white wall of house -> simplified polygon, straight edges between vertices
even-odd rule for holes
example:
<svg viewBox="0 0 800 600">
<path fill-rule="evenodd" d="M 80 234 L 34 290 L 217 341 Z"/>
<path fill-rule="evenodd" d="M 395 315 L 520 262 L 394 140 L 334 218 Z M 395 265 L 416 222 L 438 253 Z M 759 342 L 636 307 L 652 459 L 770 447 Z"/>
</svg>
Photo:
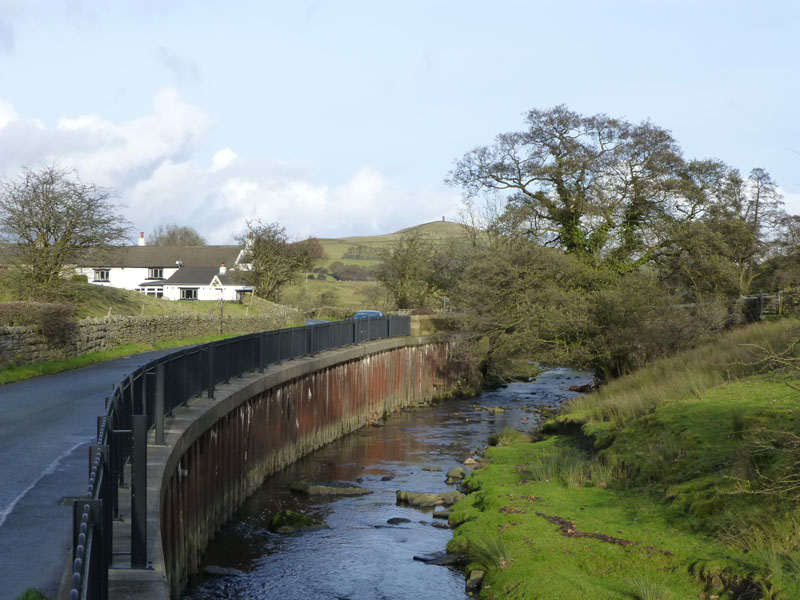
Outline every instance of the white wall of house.
<svg viewBox="0 0 800 600">
<path fill-rule="evenodd" d="M 77 274 L 87 275 L 89 283 L 106 286 L 131 290 L 135 290 L 139 288 L 140 284 L 148 280 L 150 273 L 150 268 L 132 267 L 110 267 L 107 269 L 102 269 L 81 267 L 76 269 Z M 167 268 L 163 268 L 163 278 L 167 279 L 177 271 L 177 267 L 171 267 Z M 96 276 L 99 270 L 108 271 L 108 277 L 106 281 L 97 279 Z M 154 278 L 153 285 L 158 285 L 163 282 Z"/>
<path fill-rule="evenodd" d="M 185 299 L 182 294 L 182 290 L 196 290 L 196 300 L 204 300 L 219 301 L 221 296 L 224 301 L 238 301 L 237 290 L 244 289 L 253 289 L 246 286 L 222 286 L 200 285 L 181 284 L 179 285 L 164 285 L 164 298 L 172 300 L 180 300 Z"/>
</svg>

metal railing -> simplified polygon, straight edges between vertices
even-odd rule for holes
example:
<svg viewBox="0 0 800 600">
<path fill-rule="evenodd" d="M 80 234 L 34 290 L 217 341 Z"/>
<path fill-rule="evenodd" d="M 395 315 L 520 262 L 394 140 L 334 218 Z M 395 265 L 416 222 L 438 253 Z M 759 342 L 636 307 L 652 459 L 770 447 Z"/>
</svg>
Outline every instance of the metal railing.
<svg viewBox="0 0 800 600">
<path fill-rule="evenodd" d="M 134 569 L 149 568 L 146 551 L 147 437 L 151 428 L 155 428 L 155 444 L 164 444 L 164 420 L 175 408 L 204 393 L 213 399 L 217 385 L 251 372 L 262 372 L 267 366 L 337 348 L 388 337 L 410 335 L 410 318 L 406 316 L 387 316 L 375 318 L 340 321 L 250 334 L 180 350 L 151 361 L 127 375 L 114 386 L 113 394 L 106 399 L 107 413 L 98 419 L 96 444 L 90 445 L 90 468 L 86 497 L 73 500 L 73 544 L 70 600 L 108 598 L 108 570 L 112 564 L 113 520 L 119 517 L 118 489 L 125 486 L 125 467 L 130 463 L 131 521 L 130 565 Z"/>
</svg>

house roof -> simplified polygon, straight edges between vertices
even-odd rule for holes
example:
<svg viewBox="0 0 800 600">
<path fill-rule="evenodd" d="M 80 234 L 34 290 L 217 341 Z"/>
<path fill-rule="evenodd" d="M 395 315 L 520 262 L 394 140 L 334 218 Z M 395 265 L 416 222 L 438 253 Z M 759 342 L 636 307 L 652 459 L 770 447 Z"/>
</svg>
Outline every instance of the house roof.
<svg viewBox="0 0 800 600">
<path fill-rule="evenodd" d="M 237 245 L 221 245 L 217 246 L 196 246 L 174 247 L 148 246 L 119 246 L 88 254 L 76 260 L 77 267 L 117 267 L 138 268 L 161 267 L 175 267 L 177 261 L 182 261 L 184 267 L 210 267 L 217 271 L 221 262 L 233 267 L 243 247 Z"/>
<path fill-rule="evenodd" d="M 216 275 L 222 285 L 229 286 L 246 286 L 251 288 L 242 280 L 240 272 L 229 270 L 223 275 L 219 275 L 219 267 L 188 267 L 184 266 L 177 271 L 169 278 L 161 283 L 163 285 L 198 285 L 206 286 L 211 284 Z"/>
</svg>

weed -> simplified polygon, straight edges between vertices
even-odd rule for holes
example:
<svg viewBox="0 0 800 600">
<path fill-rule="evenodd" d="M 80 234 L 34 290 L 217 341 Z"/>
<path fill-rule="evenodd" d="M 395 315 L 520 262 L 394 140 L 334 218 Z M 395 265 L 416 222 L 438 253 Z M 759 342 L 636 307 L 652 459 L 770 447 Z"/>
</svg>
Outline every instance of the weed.
<svg viewBox="0 0 800 600">
<path fill-rule="evenodd" d="M 668 600 L 673 597 L 664 587 L 663 585 L 655 582 L 650 578 L 644 575 L 636 574 L 627 580 L 631 593 L 636 600 Z"/>
<path fill-rule="evenodd" d="M 467 552 L 468 559 L 472 562 L 476 563 L 481 566 L 486 570 L 494 568 L 506 569 L 510 564 L 510 560 L 508 556 L 505 544 L 501 536 L 497 534 L 488 538 L 482 542 L 474 541 L 470 542 Z"/>
<path fill-rule="evenodd" d="M 506 426 L 497 437 L 497 443 L 493 445 L 505 446 L 523 442 L 530 442 L 529 436 L 520 431 Z"/>
</svg>

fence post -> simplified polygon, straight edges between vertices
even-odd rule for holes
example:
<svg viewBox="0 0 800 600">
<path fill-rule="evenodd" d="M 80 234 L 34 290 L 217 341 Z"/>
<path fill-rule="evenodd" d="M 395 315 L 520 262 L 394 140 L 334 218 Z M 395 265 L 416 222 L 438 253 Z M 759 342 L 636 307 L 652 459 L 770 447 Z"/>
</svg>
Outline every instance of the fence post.
<svg viewBox="0 0 800 600">
<path fill-rule="evenodd" d="M 207 389 L 208 391 L 207 398 L 214 399 L 215 383 L 215 351 L 214 353 L 215 346 L 213 342 L 208 345 L 208 384 Z"/>
<path fill-rule="evenodd" d="M 164 445 L 165 441 L 165 427 L 164 423 L 165 415 L 165 367 L 163 363 L 159 363 L 156 368 L 156 386 L 155 409 L 155 444 L 160 445 Z"/>
<path fill-rule="evenodd" d="M 147 541 L 147 426 L 145 415 L 132 415 L 133 448 L 131 464 L 132 468 L 131 503 L 132 511 L 131 518 L 131 569 L 143 569 L 147 567 L 146 545 Z"/>
</svg>

